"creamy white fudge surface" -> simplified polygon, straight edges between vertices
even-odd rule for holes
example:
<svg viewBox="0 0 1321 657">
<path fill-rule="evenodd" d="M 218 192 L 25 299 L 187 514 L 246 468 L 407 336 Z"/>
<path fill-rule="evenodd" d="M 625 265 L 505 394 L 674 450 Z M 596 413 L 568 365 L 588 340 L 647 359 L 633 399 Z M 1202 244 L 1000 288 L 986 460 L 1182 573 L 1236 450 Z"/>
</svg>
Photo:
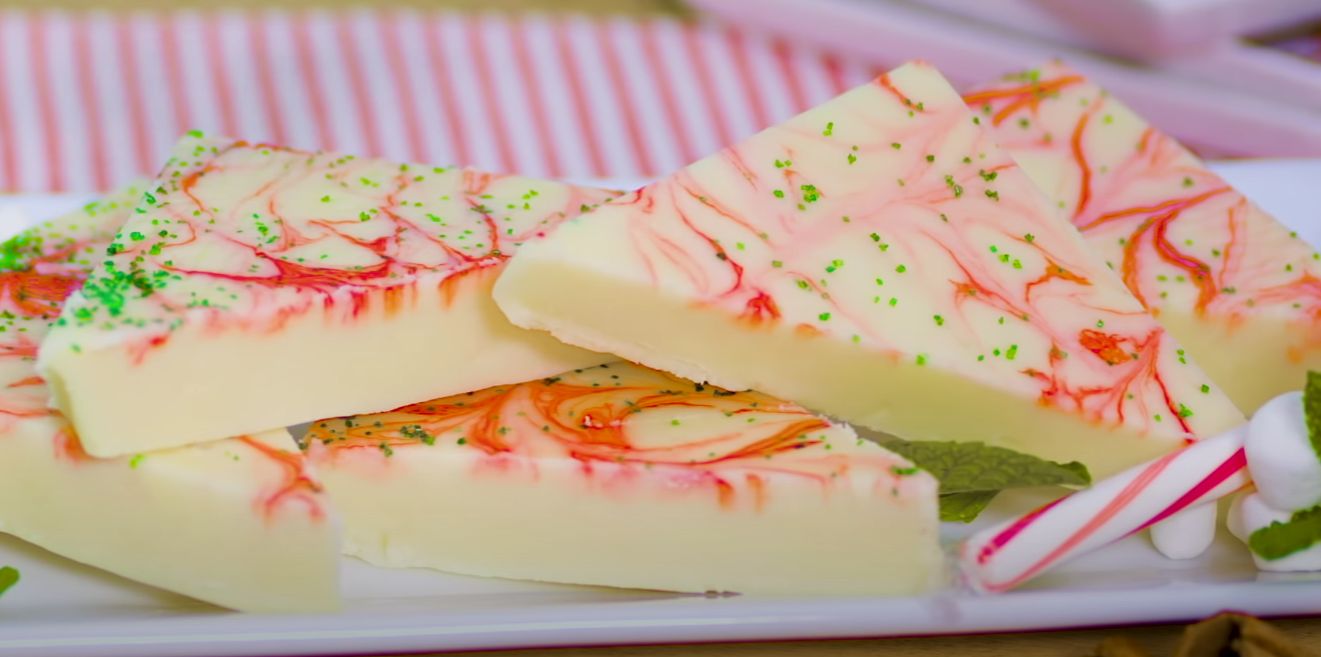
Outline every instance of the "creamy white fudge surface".
<svg viewBox="0 0 1321 657">
<path fill-rule="evenodd" d="M 18 235 L 0 245 L 0 530 L 71 559 L 138 581 L 226 607 L 246 611 L 326 611 L 338 608 L 338 527 L 319 484 L 310 474 L 291 436 L 284 429 L 183 448 L 105 460 L 89 457 L 72 427 L 46 404 L 49 393 L 34 367 L 37 347 L 67 296 L 76 289 L 137 202 L 141 191 L 128 191 Z M 150 413 L 120 426 L 119 431 L 131 434 L 153 421 Z"/>
<path fill-rule="evenodd" d="M 921 63 L 908 65 L 568 223 L 545 241 L 524 248 L 495 285 L 496 303 L 516 325 L 548 331 L 566 342 L 732 389 L 756 389 L 856 423 L 913 439 L 980 440 L 1059 461 L 1080 460 L 1099 478 L 1242 422 L 1244 417 L 1040 193 L 935 69 Z"/>
<path fill-rule="evenodd" d="M 623 362 L 569 372 L 555 377 L 414 404 L 391 412 L 314 423 L 305 446 L 344 519 L 346 551 L 371 563 L 391 567 L 428 567 L 464 574 L 647 589 L 785 594 L 918 594 L 942 582 L 935 480 L 898 456 L 798 406 L 754 392 L 729 392 Z"/>
<path fill-rule="evenodd" d="M 379 411 L 442 395 L 529 379 L 608 359 L 509 325 L 490 300 L 489 289 L 506 259 L 524 243 L 544 236 L 565 218 L 610 196 L 608 192 L 465 169 L 401 164 L 192 135 L 182 140 L 83 288 L 74 294 L 40 353 L 40 369 L 52 385 L 53 405 L 73 421 L 89 454 L 106 457 L 205 441 L 349 413 Z"/>
<path fill-rule="evenodd" d="M 1114 97 L 1064 65 L 1052 64 L 1010 77 L 964 96 L 992 134 L 1085 237 L 1089 246 L 1115 268 L 1127 286 L 1186 348 L 1247 415 L 1281 392 L 1298 389 L 1308 370 L 1321 369 L 1321 254 L 1237 191 L 1174 140 L 1154 128 Z"/>
</svg>

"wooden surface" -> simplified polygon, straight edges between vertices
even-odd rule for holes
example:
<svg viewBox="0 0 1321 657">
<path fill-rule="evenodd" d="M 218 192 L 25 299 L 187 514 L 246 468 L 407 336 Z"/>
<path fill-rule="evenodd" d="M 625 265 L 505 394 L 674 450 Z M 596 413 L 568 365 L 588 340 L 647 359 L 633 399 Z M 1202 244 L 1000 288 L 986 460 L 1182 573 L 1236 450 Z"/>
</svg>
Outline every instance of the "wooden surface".
<svg viewBox="0 0 1321 657">
<path fill-rule="evenodd" d="M 1106 637 L 1122 635 L 1131 638 L 1156 657 L 1172 655 L 1183 630 L 1183 626 L 1152 626 L 1115 629 L 979 636 L 891 639 L 589 648 L 575 648 L 469 653 L 450 653 L 448 657 L 754 657 L 928 657 L 945 656 L 974 657 L 1004 656 L 1021 657 L 1083 657 L 1095 654 L 1096 647 Z M 396 0 L 386 3 L 357 0 L 112 0 L 5 0 L 5 6 L 20 8 L 87 8 L 124 10 L 239 7 L 249 8 L 280 7 L 314 8 L 395 5 L 417 7 L 472 9 L 487 11 L 549 10 L 631 14 L 684 13 L 679 0 Z M 1321 657 L 1321 618 L 1276 621 L 1277 625 L 1316 657 Z"/>
<path fill-rule="evenodd" d="M 1027 635 L 1001 635 L 836 641 L 819 641 L 668 646 L 650 646 L 595 648 L 574 648 L 476 653 L 451 653 L 451 657 L 814 657 L 1084 657 L 1095 654 L 1096 647 L 1105 637 L 1123 636 L 1133 639 L 1154 657 L 1173 656 L 1183 630 L 1183 626 L 1152 626 L 1133 628 L 1042 633 Z M 1297 620 L 1281 620 L 1274 623 L 1314 657 L 1321 657 L 1321 618 Z"/>
</svg>

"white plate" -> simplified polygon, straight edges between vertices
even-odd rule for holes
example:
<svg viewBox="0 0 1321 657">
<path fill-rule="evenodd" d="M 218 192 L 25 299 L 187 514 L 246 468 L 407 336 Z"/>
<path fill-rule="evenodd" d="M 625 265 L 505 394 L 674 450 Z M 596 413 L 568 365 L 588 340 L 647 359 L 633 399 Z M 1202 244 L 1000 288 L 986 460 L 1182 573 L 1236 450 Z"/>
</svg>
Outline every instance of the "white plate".
<svg viewBox="0 0 1321 657">
<path fill-rule="evenodd" d="M 1190 620 L 1230 608 L 1266 616 L 1321 614 L 1321 576 L 1270 577 L 1257 574 L 1243 546 L 1223 534 L 1208 553 L 1193 561 L 1173 562 L 1158 556 L 1143 537 L 1134 537 L 1059 568 L 1021 590 L 995 597 L 979 597 L 950 591 L 924 598 L 708 597 L 547 585 L 446 575 L 428 571 L 380 570 L 346 558 L 343 564 L 347 610 L 337 615 L 267 616 L 230 613 L 96 571 L 0 536 L 0 564 L 18 566 L 24 579 L 0 600 L 0 655 L 30 657 L 79 656 L 324 655 L 607 644 L 889 636 L 1025 630 Z M 1321 179 L 1321 160 L 1235 162 L 1216 166 L 1221 173 L 1316 245 L 1321 243 L 1321 207 L 1314 202 Z M 0 199 L 0 236 L 17 227 L 18 209 L 39 217 L 78 203 L 79 197 L 34 197 Z M 973 528 L 1024 510 L 1042 498 L 1038 491 L 1003 496 Z M 951 542 L 970 528 L 951 525 L 946 532 Z"/>
</svg>

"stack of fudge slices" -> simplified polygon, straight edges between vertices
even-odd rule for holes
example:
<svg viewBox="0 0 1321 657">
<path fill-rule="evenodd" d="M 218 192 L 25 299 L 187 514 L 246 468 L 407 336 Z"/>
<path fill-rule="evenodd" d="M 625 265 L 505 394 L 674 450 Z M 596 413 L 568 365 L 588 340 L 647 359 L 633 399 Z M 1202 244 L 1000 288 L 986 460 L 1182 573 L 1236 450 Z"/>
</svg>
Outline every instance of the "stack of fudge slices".
<svg viewBox="0 0 1321 657">
<path fill-rule="evenodd" d="M 1054 64 L 960 97 L 932 67 L 915 62 L 636 191 L 619 192 L 448 167 L 405 165 L 188 134 L 154 181 L 18 235 L 0 249 L 0 530 L 108 571 L 238 611 L 319 611 L 336 607 L 339 553 L 387 567 L 429 567 L 462 574 L 693 592 L 913 595 L 943 585 L 935 477 L 854 431 L 844 421 L 918 441 L 980 441 L 1050 460 L 1079 461 L 1100 477 L 1230 428 L 1318 362 L 1318 256 L 1182 149 L 1076 73 Z M 311 423 L 300 444 L 280 427 Z M 1230 334 L 1244 349 L 1216 348 Z"/>
</svg>

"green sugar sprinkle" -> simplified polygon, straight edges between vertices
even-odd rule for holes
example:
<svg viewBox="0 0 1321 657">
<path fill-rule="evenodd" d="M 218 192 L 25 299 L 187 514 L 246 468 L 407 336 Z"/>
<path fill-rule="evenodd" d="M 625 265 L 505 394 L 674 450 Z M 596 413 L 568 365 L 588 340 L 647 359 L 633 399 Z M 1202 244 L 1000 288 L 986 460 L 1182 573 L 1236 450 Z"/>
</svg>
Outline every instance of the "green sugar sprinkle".
<svg viewBox="0 0 1321 657">
<path fill-rule="evenodd" d="M 952 175 L 947 174 L 945 177 L 945 181 L 947 186 L 953 193 L 956 198 L 961 197 L 963 193 L 963 187 L 955 181 Z"/>
</svg>

